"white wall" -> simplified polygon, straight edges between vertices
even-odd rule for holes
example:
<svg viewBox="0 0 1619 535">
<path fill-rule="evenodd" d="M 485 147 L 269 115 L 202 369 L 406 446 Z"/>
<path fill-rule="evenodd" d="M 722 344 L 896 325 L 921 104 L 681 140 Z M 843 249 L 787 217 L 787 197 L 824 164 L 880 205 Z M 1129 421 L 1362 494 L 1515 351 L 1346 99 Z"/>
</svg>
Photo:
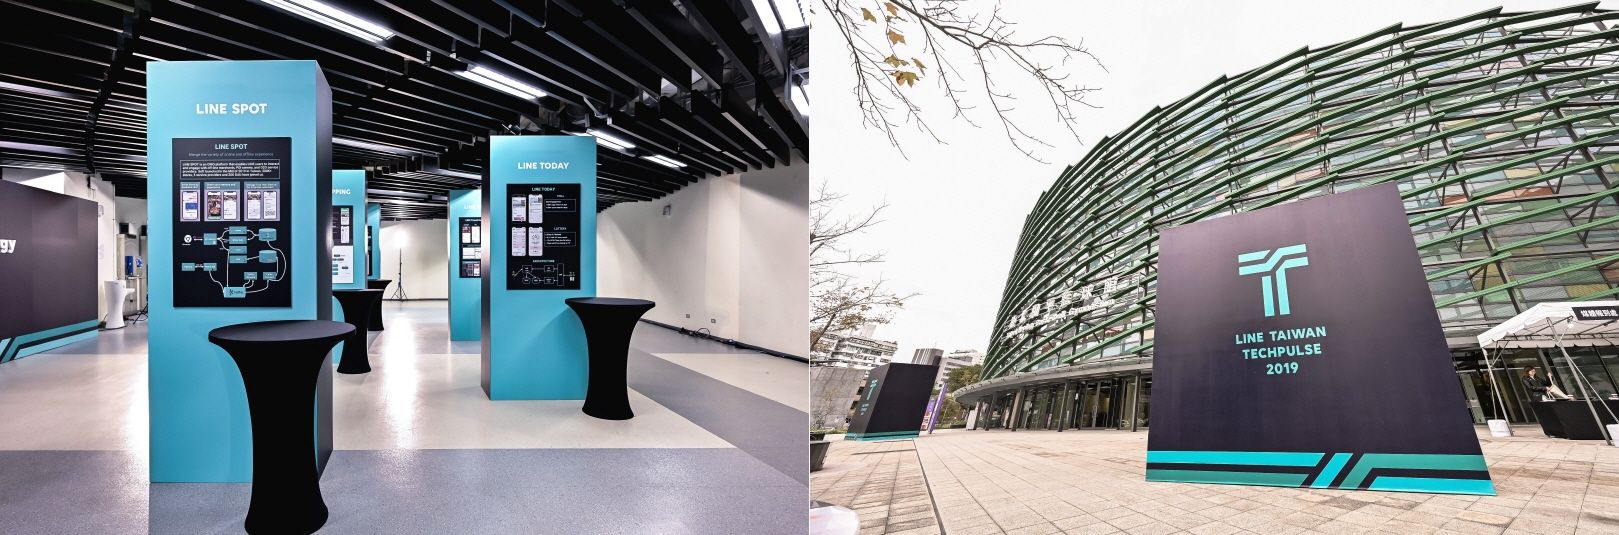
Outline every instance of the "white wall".
<svg viewBox="0 0 1619 535">
<path fill-rule="evenodd" d="M 690 329 L 706 329 L 714 335 L 797 355 L 807 355 L 808 289 L 808 165 L 797 161 L 792 166 L 705 179 L 656 201 L 618 204 L 600 214 L 598 222 L 598 295 L 646 298 L 658 303 L 646 318 Z M 662 214 L 665 204 L 672 210 L 668 217 Z"/>
<path fill-rule="evenodd" d="M 398 274 L 401 261 L 401 247 L 403 247 L 404 291 L 410 299 L 448 299 L 448 281 L 447 220 L 443 219 L 408 221 L 382 221 L 380 230 L 381 252 L 381 278 L 396 281 L 385 293 L 384 298 L 392 298 L 396 285 L 402 280 Z"/>
<path fill-rule="evenodd" d="M 10 181 L 95 202 L 99 205 L 97 221 L 97 254 L 98 260 L 97 279 L 97 318 L 105 317 L 106 309 L 103 282 L 120 278 L 121 260 L 117 255 L 117 206 L 114 200 L 114 186 L 103 180 L 86 180 L 86 175 L 78 172 L 48 171 L 28 169 L 6 168 L 0 171 L 0 178 Z"/>
</svg>

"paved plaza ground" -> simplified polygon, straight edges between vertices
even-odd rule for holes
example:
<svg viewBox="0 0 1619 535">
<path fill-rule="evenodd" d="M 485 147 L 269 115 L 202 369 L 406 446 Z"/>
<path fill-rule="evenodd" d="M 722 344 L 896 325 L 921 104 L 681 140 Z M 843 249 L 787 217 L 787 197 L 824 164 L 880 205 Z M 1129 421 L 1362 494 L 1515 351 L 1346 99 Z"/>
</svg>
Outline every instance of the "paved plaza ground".
<svg viewBox="0 0 1619 535">
<path fill-rule="evenodd" d="M 823 470 L 811 475 L 812 499 L 851 508 L 860 515 L 860 534 L 926 535 L 1127 533 L 1134 534 L 1320 533 L 1471 534 L 1619 534 L 1619 449 L 1594 441 L 1574 441 L 1546 438 L 1530 427 L 1517 427 L 1512 438 L 1493 438 L 1480 428 L 1480 440 L 1498 493 L 1495 497 L 1145 482 L 1146 431 L 942 431 L 913 441 L 845 442 L 836 436 Z"/>
</svg>

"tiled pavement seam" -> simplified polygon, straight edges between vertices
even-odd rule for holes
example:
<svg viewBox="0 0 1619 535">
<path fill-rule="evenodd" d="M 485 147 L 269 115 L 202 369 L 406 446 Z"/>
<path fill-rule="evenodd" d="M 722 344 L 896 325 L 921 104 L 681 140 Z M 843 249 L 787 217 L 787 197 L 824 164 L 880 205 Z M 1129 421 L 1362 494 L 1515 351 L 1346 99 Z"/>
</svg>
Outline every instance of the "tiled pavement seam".
<svg viewBox="0 0 1619 535">
<path fill-rule="evenodd" d="M 921 461 L 912 440 L 872 442 L 839 442 L 827 459 L 823 471 L 812 474 L 812 491 L 813 499 L 850 508 L 860 516 L 860 535 L 896 534 L 911 535 L 937 535 L 941 533 L 934 502 L 922 472 Z"/>
</svg>

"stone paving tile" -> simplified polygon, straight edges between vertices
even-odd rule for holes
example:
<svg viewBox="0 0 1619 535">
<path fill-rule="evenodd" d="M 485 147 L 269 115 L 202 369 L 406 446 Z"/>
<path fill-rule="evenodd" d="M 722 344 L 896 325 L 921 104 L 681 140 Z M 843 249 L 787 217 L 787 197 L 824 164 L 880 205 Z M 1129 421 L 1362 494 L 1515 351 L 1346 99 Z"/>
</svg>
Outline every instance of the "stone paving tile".
<svg viewBox="0 0 1619 535">
<path fill-rule="evenodd" d="M 1145 482 L 1144 477 L 1146 432 L 944 431 L 912 441 L 867 443 L 835 442 L 824 471 L 812 474 L 812 495 L 818 500 L 850 506 L 862 514 L 862 533 L 941 533 L 947 535 L 1120 533 L 1143 534 L 1187 533 L 1205 535 L 1260 533 L 1265 535 L 1354 533 L 1447 534 L 1619 535 L 1619 450 L 1598 442 L 1549 439 L 1528 428 L 1517 428 L 1518 437 L 1494 438 L 1481 430 L 1480 440 L 1499 495 L 1490 497 Z"/>
</svg>

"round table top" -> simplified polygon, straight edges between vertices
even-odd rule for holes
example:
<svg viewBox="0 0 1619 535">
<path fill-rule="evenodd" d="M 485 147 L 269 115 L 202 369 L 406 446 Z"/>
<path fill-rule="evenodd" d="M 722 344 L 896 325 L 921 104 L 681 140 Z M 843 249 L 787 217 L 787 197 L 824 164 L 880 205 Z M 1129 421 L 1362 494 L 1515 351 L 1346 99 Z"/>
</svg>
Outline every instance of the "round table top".
<svg viewBox="0 0 1619 535">
<path fill-rule="evenodd" d="M 335 294 L 354 294 L 377 293 L 385 291 L 381 289 L 335 289 L 331 291 Z"/>
<path fill-rule="evenodd" d="M 242 342 L 255 343 L 330 339 L 348 337 L 356 327 L 347 323 L 324 320 L 277 320 L 230 325 L 211 330 L 208 335 L 210 342 Z"/>
<path fill-rule="evenodd" d="M 575 305 L 615 307 L 650 307 L 655 306 L 655 302 L 647 300 L 628 298 L 600 297 L 582 297 L 578 298 L 569 298 L 564 301 L 570 305 Z"/>
</svg>

